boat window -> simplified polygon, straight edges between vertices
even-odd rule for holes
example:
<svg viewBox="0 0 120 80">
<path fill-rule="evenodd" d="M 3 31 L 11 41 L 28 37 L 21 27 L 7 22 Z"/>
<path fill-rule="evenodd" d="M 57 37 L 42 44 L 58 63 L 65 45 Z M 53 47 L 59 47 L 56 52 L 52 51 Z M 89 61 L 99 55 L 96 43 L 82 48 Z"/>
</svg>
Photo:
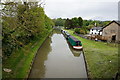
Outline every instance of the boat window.
<svg viewBox="0 0 120 80">
<path fill-rule="evenodd" d="M 76 42 L 76 46 L 79 46 L 80 44 L 80 42 Z"/>
</svg>

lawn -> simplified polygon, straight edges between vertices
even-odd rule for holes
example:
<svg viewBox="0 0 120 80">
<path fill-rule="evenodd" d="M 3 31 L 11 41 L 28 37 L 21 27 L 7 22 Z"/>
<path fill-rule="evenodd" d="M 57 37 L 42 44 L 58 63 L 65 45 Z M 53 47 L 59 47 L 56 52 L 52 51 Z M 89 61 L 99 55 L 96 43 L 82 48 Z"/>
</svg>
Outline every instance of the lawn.
<svg viewBox="0 0 120 80">
<path fill-rule="evenodd" d="M 118 45 L 113 43 L 98 42 L 82 38 L 73 34 L 73 30 L 66 30 L 67 32 L 78 39 L 82 41 L 83 47 L 84 52 L 87 64 L 89 77 L 92 78 L 111 78 L 115 77 L 115 75 L 118 70 Z"/>
<path fill-rule="evenodd" d="M 37 52 L 37 51 L 44 41 L 51 31 L 49 32 L 42 38 L 41 38 L 38 40 L 33 41 L 27 45 L 20 49 L 16 51 L 7 59 L 3 61 L 3 68 L 7 68 L 13 70 L 9 73 L 3 71 L 3 78 L 27 78 L 30 71 L 33 60 Z"/>
</svg>

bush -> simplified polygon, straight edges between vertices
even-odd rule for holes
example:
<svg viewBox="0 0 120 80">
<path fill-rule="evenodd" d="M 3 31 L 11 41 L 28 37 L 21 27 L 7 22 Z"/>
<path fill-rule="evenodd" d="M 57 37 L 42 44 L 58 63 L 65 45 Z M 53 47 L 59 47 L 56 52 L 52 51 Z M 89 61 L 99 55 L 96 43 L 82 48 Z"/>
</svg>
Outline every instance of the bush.
<svg viewBox="0 0 120 80">
<path fill-rule="evenodd" d="M 86 34 L 85 30 L 80 30 L 80 34 Z"/>
<path fill-rule="evenodd" d="M 74 31 L 79 34 L 80 34 L 80 28 L 75 28 L 75 30 Z"/>
<path fill-rule="evenodd" d="M 84 28 L 75 28 L 74 32 L 80 34 L 87 34 L 87 30 Z"/>
</svg>

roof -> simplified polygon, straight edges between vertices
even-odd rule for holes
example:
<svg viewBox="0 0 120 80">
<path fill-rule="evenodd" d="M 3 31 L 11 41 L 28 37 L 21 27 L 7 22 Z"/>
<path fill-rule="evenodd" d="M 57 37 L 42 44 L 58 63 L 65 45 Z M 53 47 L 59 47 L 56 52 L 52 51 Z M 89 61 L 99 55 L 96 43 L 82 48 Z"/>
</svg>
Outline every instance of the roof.
<svg viewBox="0 0 120 80">
<path fill-rule="evenodd" d="M 94 27 L 90 29 L 97 30 L 102 30 L 103 27 Z"/>
<path fill-rule="evenodd" d="M 120 21 L 116 21 L 119 25 L 120 25 Z"/>
<path fill-rule="evenodd" d="M 81 41 L 76 38 L 72 36 L 68 36 L 75 41 Z"/>
<path fill-rule="evenodd" d="M 114 20 L 102 28 L 103 29 L 108 26 L 114 22 L 120 26 L 120 21 L 116 21 Z"/>
</svg>

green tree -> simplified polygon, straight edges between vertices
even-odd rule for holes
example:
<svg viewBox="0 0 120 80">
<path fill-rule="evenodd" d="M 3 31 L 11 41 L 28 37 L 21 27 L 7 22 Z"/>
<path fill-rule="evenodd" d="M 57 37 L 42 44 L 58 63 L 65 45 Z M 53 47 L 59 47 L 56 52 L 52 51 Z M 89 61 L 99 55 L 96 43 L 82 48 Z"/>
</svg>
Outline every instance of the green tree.
<svg viewBox="0 0 120 80">
<path fill-rule="evenodd" d="M 44 11 L 42 7 L 38 6 L 36 2 L 35 3 L 33 2 L 34 3 L 28 2 L 29 3 L 25 2 L 23 3 L 25 4 L 20 4 L 12 2 L 9 2 L 2 4 L 6 6 L 2 9 L 3 14 L 2 19 L 3 23 L 2 24 L 3 29 L 2 33 L 3 37 L 3 45 L 2 49 L 3 51 L 3 55 L 7 55 L 7 56 L 12 54 L 13 51 L 22 47 L 24 47 L 24 45 L 26 45 L 32 41 L 36 39 L 38 39 L 45 35 L 46 35 L 47 31 L 51 30 L 53 25 L 54 25 L 54 24 L 50 18 L 46 16 Z"/>
<path fill-rule="evenodd" d="M 72 24 L 73 28 L 79 27 L 79 23 L 78 18 L 75 17 L 70 20 L 72 20 Z"/>
<path fill-rule="evenodd" d="M 53 19 L 53 21 L 55 24 L 55 26 L 64 26 L 65 22 L 65 19 L 59 18 L 55 19 Z"/>
<path fill-rule="evenodd" d="M 81 28 L 83 25 L 83 19 L 80 17 L 78 17 L 78 23 Z"/>
<path fill-rule="evenodd" d="M 71 20 L 67 18 L 65 22 L 64 28 L 65 27 L 66 29 L 70 29 L 73 28 L 72 20 Z"/>
<path fill-rule="evenodd" d="M 77 18 L 78 17 L 75 17 L 71 19 L 66 19 L 65 23 L 65 27 L 67 27 L 71 29 L 71 28 L 75 29 L 73 28 L 78 28 L 82 27 L 83 23 L 83 21 L 81 17 Z"/>
</svg>

